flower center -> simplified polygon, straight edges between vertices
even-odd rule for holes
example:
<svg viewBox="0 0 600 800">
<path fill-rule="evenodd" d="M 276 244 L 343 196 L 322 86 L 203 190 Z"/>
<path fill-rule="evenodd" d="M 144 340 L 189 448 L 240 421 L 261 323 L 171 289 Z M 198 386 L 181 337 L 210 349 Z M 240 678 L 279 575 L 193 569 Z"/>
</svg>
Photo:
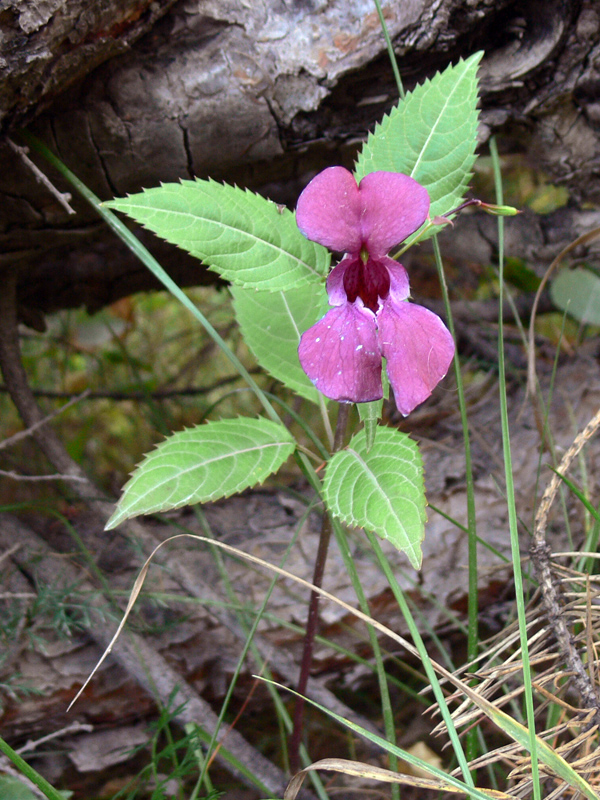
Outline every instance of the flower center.
<svg viewBox="0 0 600 800">
<path fill-rule="evenodd" d="M 353 303 L 359 296 L 365 306 L 375 313 L 379 310 L 379 302 L 388 296 L 390 288 L 390 277 L 387 268 L 380 262 L 370 257 L 363 248 L 359 257 L 355 258 L 348 266 L 344 274 L 343 285 L 348 301 Z M 367 257 L 363 259 L 363 253 Z"/>
</svg>

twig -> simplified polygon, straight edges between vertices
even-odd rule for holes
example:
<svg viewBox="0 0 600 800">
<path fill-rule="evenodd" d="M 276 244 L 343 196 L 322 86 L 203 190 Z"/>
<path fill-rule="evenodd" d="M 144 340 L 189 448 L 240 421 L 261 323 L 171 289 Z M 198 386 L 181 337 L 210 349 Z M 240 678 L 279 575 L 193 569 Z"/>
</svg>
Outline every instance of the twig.
<svg viewBox="0 0 600 800">
<path fill-rule="evenodd" d="M 87 732 L 91 732 L 95 729 L 93 725 L 76 721 L 65 727 L 44 736 L 36 740 L 29 740 L 20 748 L 15 751 L 20 755 L 32 752 L 40 746 L 51 740 L 75 733 Z"/>
<path fill-rule="evenodd" d="M 66 404 L 52 413 L 45 416 L 27 428 L 0 442 L 0 450 L 4 449 L 15 444 L 19 441 L 33 434 L 36 430 L 50 421 L 57 416 L 64 412 L 64 411 L 89 395 L 89 389 L 75 396 L 69 395 L 71 398 Z M 9 387 L 0 387 L 7 391 Z"/>
<path fill-rule="evenodd" d="M 0 555 L 0 565 L 6 560 L 11 557 L 13 553 L 17 551 L 21 545 L 17 543 Z"/>
<path fill-rule="evenodd" d="M 4 477 L 19 481 L 41 482 L 42 481 L 79 481 L 84 482 L 87 480 L 81 476 L 75 475 L 47 474 L 49 475 L 24 475 L 11 471 L 0 470 L 0 477 Z"/>
<path fill-rule="evenodd" d="M 231 375 L 221 379 L 208 386 L 167 390 L 158 390 L 146 392 L 140 391 L 123 392 L 106 390 L 87 390 L 74 398 L 73 392 L 55 390 L 37 389 L 31 390 L 34 397 L 41 397 L 51 399 L 74 399 L 74 403 L 81 399 L 109 399 L 115 401 L 145 401 L 149 399 L 159 400 L 183 397 L 194 397 L 210 393 L 240 379 L 239 375 Z M 259 367 L 249 369 L 250 374 L 261 374 L 263 370 Z M 0 384 L 0 392 L 9 392 L 8 387 L 4 384 Z M 55 413 L 60 413 L 68 404 Z"/>
<path fill-rule="evenodd" d="M 573 673 L 573 683 L 586 709 L 596 709 L 591 724 L 600 724 L 600 701 L 573 639 L 562 612 L 562 601 L 559 588 L 552 574 L 551 559 L 551 549 L 545 539 L 545 535 L 549 511 L 561 482 L 561 475 L 566 474 L 572 462 L 600 426 L 600 409 L 576 438 L 565 454 L 557 470 L 550 481 L 543 495 L 535 520 L 533 542 L 530 549 L 530 553 L 540 585 L 544 607 L 549 624 L 556 638 L 567 668 Z"/>
<path fill-rule="evenodd" d="M 9 146 L 21 159 L 34 175 L 37 181 L 45 186 L 48 190 L 65 210 L 72 216 L 77 212 L 68 203 L 72 198 L 71 194 L 67 192 L 63 193 L 58 190 L 45 175 L 27 155 L 29 151 L 27 147 L 22 147 L 13 142 L 10 138 L 6 138 L 6 141 Z"/>
</svg>

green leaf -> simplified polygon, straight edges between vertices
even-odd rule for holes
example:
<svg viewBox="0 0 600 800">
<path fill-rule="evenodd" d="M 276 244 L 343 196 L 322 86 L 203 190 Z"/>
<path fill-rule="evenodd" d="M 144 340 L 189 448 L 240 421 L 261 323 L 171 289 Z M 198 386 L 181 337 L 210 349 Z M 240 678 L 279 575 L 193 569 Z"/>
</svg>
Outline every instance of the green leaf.
<svg viewBox="0 0 600 800">
<path fill-rule="evenodd" d="M 286 386 L 311 401 L 317 403 L 319 393 L 301 367 L 297 353 L 300 335 L 325 314 L 329 307 L 323 283 L 312 283 L 285 292 L 268 292 L 232 287 L 236 317 L 246 343 L 261 366 Z"/>
<path fill-rule="evenodd" d="M 479 51 L 466 60 L 448 68 L 414 89 L 386 116 L 369 137 L 359 156 L 356 167 L 357 181 L 372 171 L 383 170 L 403 173 L 411 176 L 428 190 L 431 201 L 430 218 L 444 214 L 460 205 L 472 173 L 475 155 L 478 114 L 476 107 L 478 97 L 476 72 L 483 53 Z M 428 235 L 441 228 L 436 226 L 428 231 Z"/>
<path fill-rule="evenodd" d="M 368 453 L 371 450 L 374 443 L 378 423 L 382 415 L 383 399 L 366 403 L 357 403 L 360 419 L 363 423 L 366 437 L 366 449 Z"/>
<path fill-rule="evenodd" d="M 261 482 L 282 465 L 294 450 L 295 441 L 283 425 L 267 420 L 242 417 L 206 423 L 174 434 L 145 457 L 124 488 L 116 509 L 107 524 L 106 529 L 114 528 L 124 520 L 138 515 L 168 510 L 185 505 L 211 501 L 231 495 Z"/>
<path fill-rule="evenodd" d="M 373 447 L 368 451 L 365 431 L 361 430 L 350 442 L 347 448 L 333 455 L 326 468 L 324 483 L 324 500 L 330 512 L 347 524 L 368 529 L 406 553 L 414 568 L 419 568 L 422 560 L 421 546 L 426 518 L 422 459 L 417 444 L 405 434 L 391 428 L 378 427 Z"/>
<path fill-rule="evenodd" d="M 0 797 L 6 798 L 10 798 L 10 800 L 38 800 L 38 796 L 31 791 L 24 783 L 15 777 L 7 776 L 0 776 Z"/>
<path fill-rule="evenodd" d="M 125 213 L 166 240 L 182 248 L 205 263 L 225 279 L 241 286 L 266 290 L 287 290 L 311 281 L 319 281 L 329 270 L 330 255 L 326 248 L 307 240 L 299 231 L 293 213 L 252 192 L 212 181 L 197 179 L 146 190 L 138 194 L 108 202 L 103 205 Z"/>
<path fill-rule="evenodd" d="M 550 293 L 553 303 L 560 309 L 568 313 L 580 322 L 596 325 L 600 325 L 600 278 L 588 269 L 578 268 L 573 270 L 562 270 L 551 284 Z"/>
<path fill-rule="evenodd" d="M 7 800 L 38 800 L 39 796 L 30 789 L 18 778 L 11 776 L 0 776 L 0 798 Z M 57 792 L 57 796 L 64 800 L 68 800 L 74 793 L 70 791 L 62 790 Z"/>
</svg>

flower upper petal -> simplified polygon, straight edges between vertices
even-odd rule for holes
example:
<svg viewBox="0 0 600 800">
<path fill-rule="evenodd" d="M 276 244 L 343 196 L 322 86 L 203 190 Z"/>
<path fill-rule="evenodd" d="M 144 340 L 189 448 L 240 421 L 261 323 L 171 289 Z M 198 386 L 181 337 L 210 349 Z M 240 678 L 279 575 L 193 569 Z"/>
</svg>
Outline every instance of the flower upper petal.
<svg viewBox="0 0 600 800">
<path fill-rule="evenodd" d="M 438 316 L 421 306 L 406 302 L 397 303 L 387 302 L 378 316 L 378 336 L 381 353 L 387 360 L 387 371 L 399 411 L 405 416 L 430 395 L 437 384 L 446 374 L 454 354 L 454 344 L 451 334 Z"/>
<path fill-rule="evenodd" d="M 361 235 L 360 220 L 362 207 L 360 201 L 359 192 L 354 175 L 342 167 L 331 167 L 324 170 L 311 180 L 299 197 L 296 210 L 296 221 L 301 232 L 309 239 L 336 251 L 352 253 L 358 253 L 361 246 Z"/>
<path fill-rule="evenodd" d="M 301 366 L 314 384 L 325 396 L 340 402 L 367 402 L 382 398 L 381 357 L 378 347 L 374 315 L 350 303 L 332 309 L 320 320 L 302 335 L 298 351 Z"/>
<path fill-rule="evenodd" d="M 377 258 L 387 254 L 393 247 L 403 241 L 420 227 L 427 218 L 430 202 L 427 190 L 410 177 L 399 173 L 378 171 L 366 175 L 359 184 L 359 192 L 362 211 L 361 222 L 361 234 L 371 256 Z"/>
</svg>

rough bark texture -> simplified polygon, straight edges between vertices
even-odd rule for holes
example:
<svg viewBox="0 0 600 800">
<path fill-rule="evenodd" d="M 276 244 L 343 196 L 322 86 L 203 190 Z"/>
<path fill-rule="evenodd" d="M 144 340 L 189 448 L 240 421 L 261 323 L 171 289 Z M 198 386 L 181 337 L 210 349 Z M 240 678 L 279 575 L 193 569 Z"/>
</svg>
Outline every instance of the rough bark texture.
<svg viewBox="0 0 600 800">
<path fill-rule="evenodd" d="M 136 39 L 150 28 L 176 0 L 94 0 L 5 0 L 0 7 L 0 40 L 2 47 L 0 58 L 0 120 L 10 125 L 28 118 L 53 102 L 58 94 L 87 75 L 97 66 L 108 59 L 125 52 Z"/>
<path fill-rule="evenodd" d="M 18 140 L 17 127 L 38 115 L 30 125 L 102 199 L 192 175 L 228 179 L 264 192 L 280 202 L 291 202 L 312 172 L 334 162 L 350 163 L 358 141 L 395 101 L 396 93 L 373 0 L 258 0 L 181 0 L 170 7 L 168 0 L 153 4 L 130 0 L 50 0 L 44 2 L 10 2 L 0 16 L 4 84 L 0 83 L 4 130 Z M 504 148 L 527 152 L 557 180 L 567 184 L 575 200 L 596 201 L 600 195 L 597 178 L 600 155 L 600 68 L 600 13 L 594 0 L 396 0 L 383 6 L 407 88 L 454 60 L 483 48 L 486 53 L 481 70 L 482 140 L 500 130 Z M 73 202 L 79 214 L 71 219 L 8 148 L 0 148 L 0 268 L 19 271 L 19 300 L 24 307 L 44 312 L 85 303 L 93 309 L 153 283 L 147 274 L 79 200 Z M 184 285 L 211 279 L 197 263 L 166 247 L 160 258 Z"/>
</svg>

